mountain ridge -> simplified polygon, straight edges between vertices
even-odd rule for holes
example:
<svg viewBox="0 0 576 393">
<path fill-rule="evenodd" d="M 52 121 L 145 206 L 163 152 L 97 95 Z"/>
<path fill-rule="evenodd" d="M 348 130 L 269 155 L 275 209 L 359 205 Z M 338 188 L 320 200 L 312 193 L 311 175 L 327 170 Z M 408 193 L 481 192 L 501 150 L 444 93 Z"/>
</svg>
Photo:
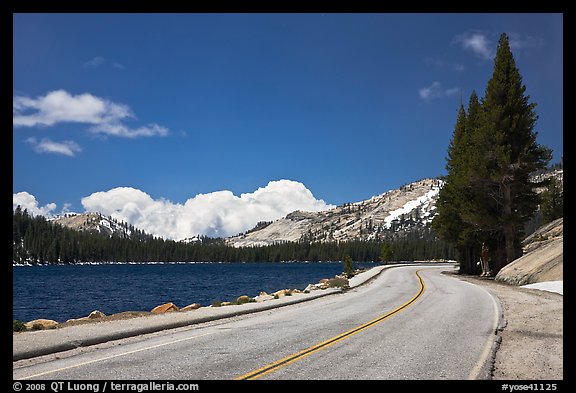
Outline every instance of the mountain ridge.
<svg viewBox="0 0 576 393">
<path fill-rule="evenodd" d="M 320 212 L 311 212 L 296 210 L 274 221 L 260 221 L 252 228 L 235 236 L 224 238 L 226 244 L 238 247 L 265 246 L 280 242 L 335 242 L 356 240 L 365 241 L 373 240 L 378 241 L 397 237 L 411 231 L 429 227 L 435 213 L 438 194 L 444 183 L 440 177 L 420 179 L 362 201 L 347 203 Z M 158 236 L 153 234 L 148 234 L 130 224 L 98 212 L 70 213 L 48 219 L 58 224 L 75 230 L 90 231 L 126 238 L 134 236 Z M 556 169 L 533 175 L 534 181 L 540 181 L 546 178 L 553 177 L 563 183 L 563 169 Z M 207 238 L 203 235 L 197 234 L 184 239 L 176 239 L 176 241 L 186 243 L 201 243 Z M 536 191 L 541 192 L 545 188 L 540 188 Z"/>
<path fill-rule="evenodd" d="M 48 220 L 60 225 L 74 230 L 83 231 L 92 231 L 108 235 L 109 236 L 118 236 L 124 238 L 130 238 L 135 230 L 133 226 L 125 222 L 117 220 L 110 216 L 105 216 L 101 213 L 97 212 L 87 212 L 85 213 L 68 213 L 50 218 Z"/>
<path fill-rule="evenodd" d="M 254 228 L 244 233 L 226 239 L 227 244 L 237 247 L 252 246 L 264 246 L 279 242 L 301 241 L 318 242 L 360 240 L 380 240 L 399 232 L 426 227 L 430 222 L 435 213 L 435 201 L 440 190 L 444 183 L 441 179 L 426 178 L 410 183 L 363 201 L 344 204 L 331 209 L 318 212 L 295 211 L 271 223 Z"/>
</svg>

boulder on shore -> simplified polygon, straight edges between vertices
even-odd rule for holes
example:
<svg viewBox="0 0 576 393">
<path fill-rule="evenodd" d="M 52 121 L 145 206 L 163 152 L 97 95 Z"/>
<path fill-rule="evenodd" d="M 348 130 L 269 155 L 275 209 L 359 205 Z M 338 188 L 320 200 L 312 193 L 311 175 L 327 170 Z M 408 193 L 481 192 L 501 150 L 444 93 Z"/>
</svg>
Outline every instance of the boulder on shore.
<svg viewBox="0 0 576 393">
<path fill-rule="evenodd" d="M 97 319 L 105 317 L 106 315 L 102 312 L 98 310 L 94 310 L 88 315 L 88 319 Z"/>
<path fill-rule="evenodd" d="M 157 314 L 163 314 L 163 313 L 179 311 L 179 308 L 171 302 L 170 302 L 158 306 L 151 310 L 152 313 Z"/>
<path fill-rule="evenodd" d="M 195 310 L 201 307 L 201 305 L 197 303 L 192 303 L 192 304 L 185 306 L 179 310 L 185 312 Z"/>
<path fill-rule="evenodd" d="M 273 295 L 270 295 L 265 292 L 261 292 L 259 295 L 254 298 L 256 301 L 257 302 L 261 302 L 271 300 L 275 299 Z"/>
<path fill-rule="evenodd" d="M 96 310 L 93 310 L 88 316 L 74 319 L 75 318 L 66 320 L 66 323 L 72 323 L 79 322 L 92 321 L 96 319 L 100 319 L 105 317 L 106 315 L 100 311 Z"/>
<path fill-rule="evenodd" d="M 283 289 L 278 291 L 277 291 L 273 293 L 273 296 L 278 297 L 282 297 L 292 293 L 292 291 L 288 289 Z"/>
<path fill-rule="evenodd" d="M 252 300 L 251 299 L 250 297 L 246 295 L 241 295 L 243 296 L 239 296 L 236 300 L 236 304 L 240 305 L 241 304 L 248 303 Z"/>
<path fill-rule="evenodd" d="M 87 317 L 83 317 L 79 318 L 75 318 L 69 319 L 64 322 L 68 323 L 72 323 L 79 322 L 89 321 L 89 318 Z"/>
<path fill-rule="evenodd" d="M 317 288 L 322 289 L 326 289 L 330 287 L 330 279 L 324 278 L 319 281 L 317 285 L 316 283 Z"/>
<path fill-rule="evenodd" d="M 37 330 L 54 328 L 59 324 L 56 321 L 47 319 L 36 319 L 25 323 L 26 328 L 29 330 L 34 330 L 39 329 Z"/>
</svg>

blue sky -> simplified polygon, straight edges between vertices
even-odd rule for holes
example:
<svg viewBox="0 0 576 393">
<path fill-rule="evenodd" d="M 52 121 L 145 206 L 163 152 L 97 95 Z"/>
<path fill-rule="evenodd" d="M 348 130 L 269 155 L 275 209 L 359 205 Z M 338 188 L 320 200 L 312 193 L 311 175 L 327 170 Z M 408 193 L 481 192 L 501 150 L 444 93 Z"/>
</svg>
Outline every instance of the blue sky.
<svg viewBox="0 0 576 393">
<path fill-rule="evenodd" d="M 500 33 L 506 32 L 531 101 L 536 103 L 538 142 L 553 149 L 555 163 L 563 154 L 563 14 L 275 14 L 15 14 L 13 20 L 13 191 L 46 214 L 97 209 L 141 225 L 164 236 L 177 238 L 197 231 L 220 236 L 253 224 L 260 218 L 271 219 L 291 208 L 313 209 L 363 200 L 415 180 L 444 174 L 446 150 L 451 138 L 460 99 L 466 103 L 473 88 L 482 97 L 493 67 L 493 58 Z M 191 226 L 174 219 L 168 224 L 152 224 L 148 216 L 169 210 L 173 216 L 185 215 L 182 210 L 189 200 L 199 204 L 199 194 L 209 200 L 201 211 L 212 210 L 209 226 Z M 234 212 L 245 212 L 251 218 L 232 225 L 227 221 Z M 202 220 L 198 212 L 187 220 Z M 153 226 L 172 225 L 171 230 Z"/>
</svg>

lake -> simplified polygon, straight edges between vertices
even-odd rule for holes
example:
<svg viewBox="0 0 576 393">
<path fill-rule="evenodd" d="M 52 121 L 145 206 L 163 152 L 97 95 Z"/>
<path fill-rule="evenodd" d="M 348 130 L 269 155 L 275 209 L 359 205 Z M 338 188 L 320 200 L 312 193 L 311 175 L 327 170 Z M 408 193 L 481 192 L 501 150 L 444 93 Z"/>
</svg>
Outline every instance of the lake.
<svg viewBox="0 0 576 393">
<path fill-rule="evenodd" d="M 133 264 L 65 265 L 13 266 L 13 318 L 24 322 L 40 318 L 45 318 L 63 322 L 68 319 L 86 316 L 94 310 L 99 310 L 108 315 L 125 311 L 149 311 L 156 306 L 168 302 L 174 302 L 179 308 L 195 302 L 206 306 L 217 300 L 226 301 L 235 300 L 239 295 L 257 296 L 262 290 L 269 293 L 286 288 L 303 290 L 309 283 L 316 283 L 323 278 L 329 278 L 342 272 L 342 264 L 338 262 L 287 262 L 283 263 L 201 263 Z M 354 268 L 373 267 L 378 263 L 354 263 Z"/>
</svg>

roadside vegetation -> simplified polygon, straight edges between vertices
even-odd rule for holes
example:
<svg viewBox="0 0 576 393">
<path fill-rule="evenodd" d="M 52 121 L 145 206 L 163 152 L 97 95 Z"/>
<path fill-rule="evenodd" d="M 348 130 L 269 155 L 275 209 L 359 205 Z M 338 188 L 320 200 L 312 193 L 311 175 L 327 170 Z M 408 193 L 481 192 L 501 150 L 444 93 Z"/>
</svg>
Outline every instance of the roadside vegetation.
<svg viewBox="0 0 576 393">
<path fill-rule="evenodd" d="M 500 38 L 494 64 L 493 74 L 487 84 L 484 96 L 480 99 L 474 90 L 471 94 L 467 109 L 461 104 L 457 117 L 452 139 L 448 148 L 445 183 L 438 196 L 437 213 L 432 223 L 433 228 L 441 239 L 455 246 L 461 274 L 480 274 L 478 263 L 484 248 L 483 258 L 489 261 L 489 275 L 495 275 L 503 267 L 522 255 L 521 241 L 525 236 L 526 227 L 534 218 L 539 209 L 544 209 L 544 216 L 547 221 L 562 213 L 561 200 L 558 187 L 549 189 L 551 180 L 534 181 L 534 174 L 547 168 L 552 156 L 551 150 L 537 143 L 537 134 L 534 130 L 538 117 L 535 111 L 536 104 L 531 102 L 512 54 L 507 35 L 503 33 Z M 539 194 L 536 188 L 548 188 L 548 192 Z"/>
</svg>

